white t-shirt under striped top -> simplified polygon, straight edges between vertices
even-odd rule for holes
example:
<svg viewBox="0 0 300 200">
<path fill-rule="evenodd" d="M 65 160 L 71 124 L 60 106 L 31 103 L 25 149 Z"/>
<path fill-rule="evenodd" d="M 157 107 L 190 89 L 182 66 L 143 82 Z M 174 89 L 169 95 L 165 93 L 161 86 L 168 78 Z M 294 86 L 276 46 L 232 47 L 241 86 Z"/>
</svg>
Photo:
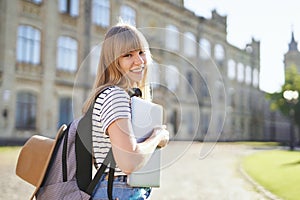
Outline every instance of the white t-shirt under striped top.
<svg viewBox="0 0 300 200">
<path fill-rule="evenodd" d="M 93 110 L 92 121 L 92 132 L 93 148 L 96 166 L 100 167 L 108 152 L 111 147 L 111 143 L 108 134 L 106 134 L 107 129 L 111 123 L 118 119 L 122 118 L 126 118 L 131 119 L 130 97 L 126 91 L 116 86 L 112 86 L 105 89 L 100 93 L 95 102 Z M 118 168 L 116 168 L 115 175 L 126 175 Z"/>
</svg>

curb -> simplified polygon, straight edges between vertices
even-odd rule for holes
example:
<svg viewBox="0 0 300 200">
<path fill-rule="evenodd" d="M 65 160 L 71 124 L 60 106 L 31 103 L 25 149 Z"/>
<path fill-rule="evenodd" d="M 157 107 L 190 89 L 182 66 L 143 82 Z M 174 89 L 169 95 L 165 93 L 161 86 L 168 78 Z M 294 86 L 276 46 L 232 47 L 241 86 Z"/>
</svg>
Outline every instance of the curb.
<svg viewBox="0 0 300 200">
<path fill-rule="evenodd" d="M 241 164 L 240 163 L 239 170 L 240 172 L 255 188 L 256 189 L 267 198 L 271 200 L 284 200 L 280 198 L 264 188 L 264 187 L 259 184 L 252 178 L 246 173 Z"/>
</svg>

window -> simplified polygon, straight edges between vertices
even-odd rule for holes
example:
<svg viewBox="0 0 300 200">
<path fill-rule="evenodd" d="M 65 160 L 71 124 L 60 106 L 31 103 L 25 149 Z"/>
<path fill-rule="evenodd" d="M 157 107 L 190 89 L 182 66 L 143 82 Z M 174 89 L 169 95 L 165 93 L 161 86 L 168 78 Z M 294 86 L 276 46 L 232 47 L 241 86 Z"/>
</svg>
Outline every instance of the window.
<svg viewBox="0 0 300 200">
<path fill-rule="evenodd" d="M 199 42 L 200 48 L 199 46 L 200 50 L 199 48 L 200 55 L 200 58 L 207 60 L 209 57 L 210 59 L 211 53 L 211 47 L 210 43 L 207 39 L 202 38 L 202 40 L 201 38 Z"/>
<path fill-rule="evenodd" d="M 148 68 L 149 79 L 149 83 L 150 83 L 152 88 L 156 88 L 161 85 L 160 78 L 160 74 L 162 73 L 160 73 L 158 64 L 156 62 L 152 62 L 154 63 Z"/>
<path fill-rule="evenodd" d="M 166 28 L 166 33 L 165 38 L 166 36 L 165 43 L 166 41 L 165 45 L 167 49 L 172 50 L 179 50 L 179 35 L 177 27 L 176 27 L 172 25 L 168 25 Z"/>
<path fill-rule="evenodd" d="M 214 50 L 214 56 L 217 61 L 222 61 L 224 59 L 225 55 L 223 46 L 219 44 L 216 44 Z"/>
<path fill-rule="evenodd" d="M 36 125 L 36 108 L 37 104 L 36 100 L 36 96 L 30 93 L 25 92 L 21 92 L 17 94 L 16 111 L 16 128 L 19 129 L 26 130 L 30 130 L 35 129 Z"/>
<path fill-rule="evenodd" d="M 230 59 L 228 62 L 228 67 L 227 74 L 228 78 L 233 79 L 235 79 L 236 75 L 236 66 L 235 66 L 236 64 L 234 60 Z"/>
<path fill-rule="evenodd" d="M 195 56 L 196 54 L 196 39 L 195 35 L 190 32 L 186 32 L 185 34 L 184 32 L 184 52 L 186 55 L 192 57 L 190 56 Z"/>
<path fill-rule="evenodd" d="M 166 71 L 165 78 L 167 85 L 168 89 L 172 91 L 173 93 L 176 90 L 179 83 L 179 73 L 178 69 L 174 66 L 173 65 L 169 65 L 168 67 L 167 65 Z"/>
<path fill-rule="evenodd" d="M 129 6 L 125 5 L 122 5 L 120 11 L 120 15 L 123 21 L 124 21 L 133 25 L 137 24 L 136 23 L 136 13 L 134 9 Z"/>
<path fill-rule="evenodd" d="M 252 79 L 253 82 L 252 83 L 254 87 L 258 87 L 259 83 L 259 73 L 257 69 L 255 68 L 253 71 L 253 81 Z"/>
<path fill-rule="evenodd" d="M 249 85 L 250 84 L 251 84 L 252 79 L 251 81 L 252 75 L 252 71 L 250 66 L 246 66 L 246 68 L 245 75 L 246 73 L 245 78 L 245 83 Z"/>
<path fill-rule="evenodd" d="M 200 87 L 200 91 L 201 97 L 209 97 L 209 93 L 207 85 L 205 81 L 201 81 Z"/>
<path fill-rule="evenodd" d="M 103 27 L 108 27 L 110 23 L 110 1 L 108 0 L 93 0 L 92 13 L 92 21 L 93 23 Z"/>
<path fill-rule="evenodd" d="M 193 76 L 192 72 L 187 72 L 187 82 L 188 80 L 187 91 L 188 93 L 192 93 L 193 89 Z"/>
<path fill-rule="evenodd" d="M 190 136 L 191 136 L 193 135 L 195 131 L 194 128 L 195 130 L 194 126 L 195 120 L 194 122 L 193 112 L 188 112 L 187 117 L 186 115 L 187 123 L 187 131 Z"/>
<path fill-rule="evenodd" d="M 38 4 L 42 3 L 42 0 L 28 0 L 33 3 Z"/>
<path fill-rule="evenodd" d="M 41 40 L 41 36 L 40 31 L 30 26 L 22 25 L 21 24 L 18 28 L 17 50 L 17 61 L 20 62 L 28 63 L 36 65 L 40 63 L 40 58 Z"/>
<path fill-rule="evenodd" d="M 59 0 L 59 10 L 61 13 L 65 13 L 70 15 L 74 17 L 79 15 L 79 0 Z"/>
<path fill-rule="evenodd" d="M 59 122 L 58 127 L 59 127 L 63 124 L 68 124 L 73 120 L 72 103 L 72 99 L 68 97 L 63 97 L 65 98 L 60 98 L 59 103 Z"/>
<path fill-rule="evenodd" d="M 202 118 L 201 122 L 202 120 L 201 126 L 202 130 L 201 130 L 203 135 L 206 135 L 207 134 L 210 121 L 210 118 L 208 114 L 203 114 Z"/>
<path fill-rule="evenodd" d="M 234 108 L 236 103 L 235 102 L 235 92 L 234 88 L 229 88 L 229 101 L 228 105 L 233 108 Z"/>
<path fill-rule="evenodd" d="M 244 65 L 242 63 L 238 63 L 237 68 L 237 78 L 238 82 L 243 82 L 244 80 Z"/>
<path fill-rule="evenodd" d="M 69 37 L 64 36 L 60 36 L 62 37 L 59 37 L 57 45 L 57 68 L 61 70 L 67 71 L 74 72 L 77 70 L 77 41 Z"/>
</svg>

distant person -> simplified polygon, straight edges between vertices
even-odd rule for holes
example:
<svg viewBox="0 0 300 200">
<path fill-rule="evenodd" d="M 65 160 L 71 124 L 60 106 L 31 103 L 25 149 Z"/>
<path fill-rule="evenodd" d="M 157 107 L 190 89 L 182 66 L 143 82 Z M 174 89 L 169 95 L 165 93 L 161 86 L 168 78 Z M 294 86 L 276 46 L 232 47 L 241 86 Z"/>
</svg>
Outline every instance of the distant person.
<svg viewBox="0 0 300 200">
<path fill-rule="evenodd" d="M 133 131 L 131 120 L 130 95 L 133 91 L 133 88 L 140 88 L 144 99 L 149 98 L 150 94 L 145 82 L 147 74 L 148 65 L 151 60 L 151 56 L 148 44 L 144 36 L 134 27 L 128 24 L 120 23 L 108 29 L 102 46 L 99 65 L 95 82 L 90 96 L 87 100 L 82 111 L 85 113 L 95 100 L 93 112 L 93 126 L 92 130 L 93 144 L 93 151 L 97 168 L 100 167 L 111 146 L 117 166 L 114 176 L 113 191 L 113 199 L 124 200 L 135 199 L 140 200 L 147 199 L 151 193 L 151 188 L 132 187 L 128 185 L 126 180 L 128 175 L 144 166 L 151 156 L 154 151 L 157 147 L 165 147 L 169 140 L 169 133 L 163 126 L 154 129 L 152 135 L 143 142 L 137 144 Z M 96 187 L 92 196 L 92 200 L 108 199 L 107 192 L 107 183 L 108 173 L 105 173 Z"/>
</svg>

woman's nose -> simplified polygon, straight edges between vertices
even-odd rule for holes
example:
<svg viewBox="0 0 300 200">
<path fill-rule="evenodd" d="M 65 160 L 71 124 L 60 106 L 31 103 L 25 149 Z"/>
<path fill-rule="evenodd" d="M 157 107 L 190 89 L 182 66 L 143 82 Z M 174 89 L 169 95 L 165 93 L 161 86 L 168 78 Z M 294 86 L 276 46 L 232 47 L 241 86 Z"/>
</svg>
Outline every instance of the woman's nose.
<svg viewBox="0 0 300 200">
<path fill-rule="evenodd" d="M 137 65 L 139 65 L 144 64 L 144 60 L 142 56 L 138 54 L 138 55 L 135 56 L 134 64 L 135 63 Z"/>
</svg>

